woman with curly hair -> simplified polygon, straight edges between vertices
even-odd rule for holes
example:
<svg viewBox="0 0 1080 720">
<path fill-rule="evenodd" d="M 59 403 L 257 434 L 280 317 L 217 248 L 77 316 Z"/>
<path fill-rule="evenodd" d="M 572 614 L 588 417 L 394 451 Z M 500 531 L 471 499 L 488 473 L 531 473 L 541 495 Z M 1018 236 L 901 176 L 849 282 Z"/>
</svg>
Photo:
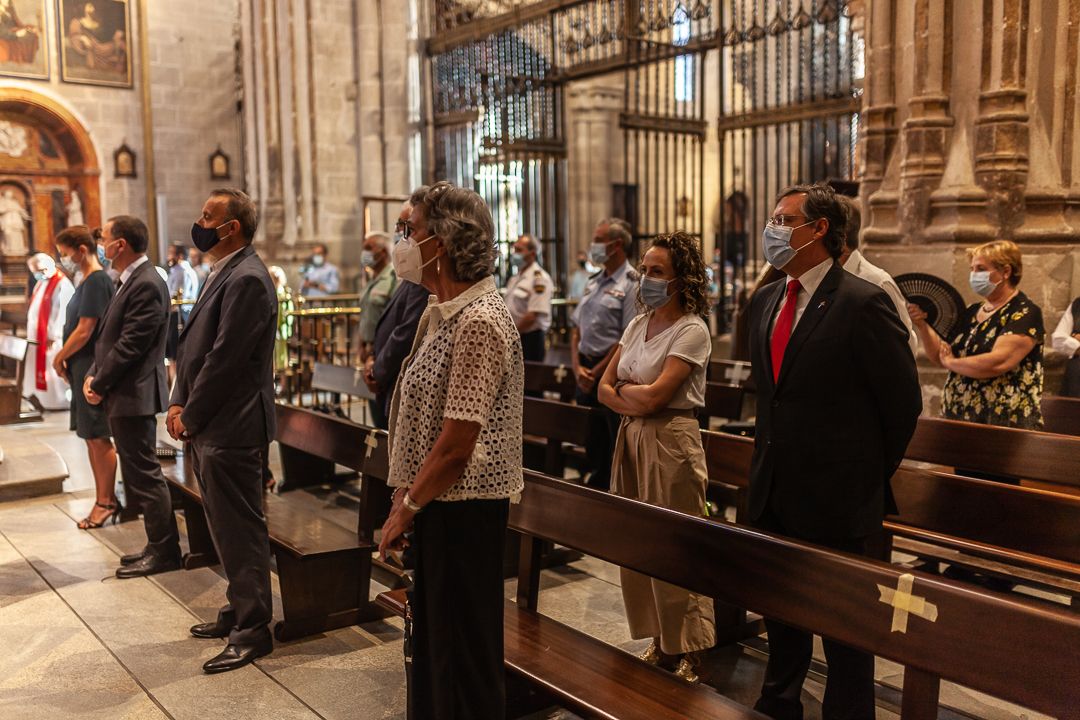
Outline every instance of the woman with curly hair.
<svg viewBox="0 0 1080 720">
<path fill-rule="evenodd" d="M 711 353 L 711 337 L 706 323 L 708 283 L 706 268 L 696 239 L 682 231 L 657 237 L 641 262 L 638 301 L 646 311 L 630 322 L 599 386 L 599 401 L 623 416 L 615 443 L 611 482 L 615 494 L 694 515 L 703 515 L 707 482 L 706 462 L 694 409 L 704 406 L 707 364 Z M 688 682 L 697 682 L 701 652 L 716 644 L 712 599 L 623 568 L 620 582 L 632 638 L 653 640 L 641 658 L 654 665 L 666 656 L 680 656 L 675 673 Z"/>
</svg>

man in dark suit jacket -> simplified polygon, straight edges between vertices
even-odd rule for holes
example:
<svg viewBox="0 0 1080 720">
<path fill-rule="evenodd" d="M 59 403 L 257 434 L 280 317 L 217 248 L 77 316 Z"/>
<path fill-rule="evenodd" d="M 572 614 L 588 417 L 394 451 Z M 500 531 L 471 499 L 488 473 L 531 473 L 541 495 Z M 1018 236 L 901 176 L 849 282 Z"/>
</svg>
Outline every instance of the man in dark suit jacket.
<svg viewBox="0 0 1080 720">
<path fill-rule="evenodd" d="M 377 427 L 387 429 L 393 392 L 402 364 L 411 351 L 419 321 L 428 303 L 430 293 L 422 286 L 401 279 L 396 289 L 378 322 L 373 342 L 373 351 L 366 361 L 364 379 L 367 386 L 376 396 L 371 406 L 373 417 Z M 403 207 L 398 219 L 398 233 L 410 216 L 411 207 L 407 202 Z"/>
<path fill-rule="evenodd" d="M 885 291 L 847 272 L 835 261 L 843 247 L 847 211 L 828 186 L 813 185 L 784 190 L 763 236 L 766 258 L 786 276 L 756 293 L 750 309 L 750 352 L 757 393 L 756 432 L 749 493 L 749 518 L 759 528 L 844 551 L 867 555 L 869 538 L 881 532 L 884 514 L 895 510 L 889 483 L 904 454 L 921 410 L 921 394 L 914 360 L 907 344 L 907 333 Z M 766 619 L 771 654 L 757 709 L 776 719 L 795 720 L 802 718 L 801 689 L 812 656 L 812 634 Z M 829 674 L 821 715 L 829 720 L 874 718 L 874 658 L 823 638 Z"/>
<path fill-rule="evenodd" d="M 257 212 L 249 196 L 238 190 L 226 189 L 212 192 L 191 232 L 195 245 L 213 259 L 213 269 L 180 337 L 176 382 L 171 396 L 167 422 L 171 436 L 187 441 L 210 530 L 228 582 L 228 604 L 222 608 L 216 621 L 192 626 L 191 635 L 203 638 L 229 638 L 225 650 L 202 666 L 208 674 L 239 668 L 272 651 L 272 640 L 268 626 L 272 618 L 269 539 L 263 508 L 263 459 L 275 434 L 273 355 L 277 313 L 276 293 L 268 271 L 250 244 L 257 229 Z"/>
<path fill-rule="evenodd" d="M 95 349 L 95 357 L 84 383 L 83 391 L 90 404 L 104 403 L 111 431 L 115 441 L 125 487 L 129 499 L 143 514 L 147 544 L 141 552 L 123 556 L 116 574 L 119 578 L 138 577 L 180 568 L 179 535 L 168 489 L 156 454 L 157 436 L 156 414 L 165 410 L 167 391 L 164 362 L 167 322 L 170 306 L 167 287 L 145 254 L 148 244 L 148 229 L 140 219 L 118 215 L 107 222 L 101 233 L 106 255 L 120 275 L 117 281 L 118 289 L 101 322 L 101 333 Z"/>
</svg>

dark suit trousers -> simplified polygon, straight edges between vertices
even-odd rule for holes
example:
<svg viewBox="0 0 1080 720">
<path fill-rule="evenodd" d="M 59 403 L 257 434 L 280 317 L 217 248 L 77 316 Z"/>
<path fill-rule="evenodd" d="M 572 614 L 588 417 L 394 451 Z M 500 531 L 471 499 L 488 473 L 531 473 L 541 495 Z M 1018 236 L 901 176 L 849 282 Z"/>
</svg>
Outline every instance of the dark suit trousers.
<svg viewBox="0 0 1080 720">
<path fill-rule="evenodd" d="M 767 618 L 765 622 L 769 645 L 769 657 L 760 698 L 754 708 L 776 720 L 801 720 L 804 711 L 799 697 L 812 659 L 813 634 Z M 872 720 L 875 716 L 874 685 L 874 656 L 854 649 L 824 637 L 822 641 L 828 669 L 828 675 L 822 707 L 822 720 Z M 838 540 L 811 540 L 816 544 L 836 550 L 865 555 L 870 554 L 866 538 Z M 765 514 L 753 524 L 761 529 L 789 536 L 770 510 L 766 509 Z"/>
<path fill-rule="evenodd" d="M 180 559 L 179 535 L 168 488 L 156 455 L 157 435 L 157 425 L 155 415 L 109 418 L 110 431 L 114 438 L 125 489 L 129 500 L 143 515 L 148 549 L 158 557 L 166 559 Z"/>
<path fill-rule="evenodd" d="M 583 393 L 579 387 L 575 391 L 575 400 L 577 404 L 594 408 L 590 418 L 589 433 L 585 447 L 587 459 L 591 470 L 586 483 L 591 488 L 607 491 L 610 487 L 610 477 L 615 440 L 621 420 L 619 415 L 600 403 L 597 396 L 600 377 L 589 393 Z M 583 367 L 592 368 L 604 357 L 591 357 L 579 354 L 579 362 Z"/>
<path fill-rule="evenodd" d="M 540 362 L 544 361 L 546 353 L 545 340 L 545 331 L 537 329 L 526 333 L 520 334 L 524 361 Z"/>
<path fill-rule="evenodd" d="M 221 609 L 221 617 L 234 620 L 228 643 L 250 645 L 272 641 L 268 625 L 272 619 L 272 602 L 270 578 L 270 552 L 267 526 L 263 508 L 264 462 L 265 446 L 226 448 L 214 446 L 196 437 L 189 445 L 191 451 L 195 475 L 198 482 L 211 535 L 228 583 L 226 594 L 229 605 Z"/>
<path fill-rule="evenodd" d="M 421 720 L 500 720 L 505 717 L 505 678 L 503 644 L 503 550 L 509 511 L 509 500 L 473 500 L 429 503 L 416 517 L 414 539 L 416 555 L 415 585 L 411 601 L 413 616 L 412 672 L 409 690 L 412 719 Z"/>
</svg>

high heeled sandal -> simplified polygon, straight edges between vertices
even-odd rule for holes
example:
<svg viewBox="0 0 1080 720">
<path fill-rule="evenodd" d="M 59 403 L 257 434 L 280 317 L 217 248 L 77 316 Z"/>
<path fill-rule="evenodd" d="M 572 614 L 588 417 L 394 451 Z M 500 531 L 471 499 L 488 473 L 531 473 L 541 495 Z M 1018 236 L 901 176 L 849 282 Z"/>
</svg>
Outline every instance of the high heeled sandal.
<svg viewBox="0 0 1080 720">
<path fill-rule="evenodd" d="M 90 515 L 77 523 L 77 527 L 82 530 L 97 529 L 102 527 L 110 521 L 114 524 L 118 524 L 120 520 L 120 516 L 123 510 L 123 506 L 118 502 L 109 504 L 104 504 L 96 502 L 94 506 L 111 511 L 101 520 L 96 522 L 92 520 Z"/>
</svg>

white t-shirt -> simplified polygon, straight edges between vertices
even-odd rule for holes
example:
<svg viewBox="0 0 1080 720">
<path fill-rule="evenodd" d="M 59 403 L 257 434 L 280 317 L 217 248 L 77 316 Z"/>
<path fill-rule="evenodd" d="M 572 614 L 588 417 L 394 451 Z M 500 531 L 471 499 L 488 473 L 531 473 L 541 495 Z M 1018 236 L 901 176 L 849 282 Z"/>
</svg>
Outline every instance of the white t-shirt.
<svg viewBox="0 0 1080 720">
<path fill-rule="evenodd" d="M 650 312 L 636 316 L 627 327 L 620 342 L 621 350 L 617 376 L 621 380 L 627 380 L 636 384 L 651 384 L 657 380 L 668 357 L 674 356 L 684 360 L 693 366 L 691 373 L 673 396 L 667 409 L 691 409 L 705 406 L 706 371 L 711 352 L 711 339 L 707 325 L 701 317 L 693 314 L 687 314 L 666 330 L 646 340 L 648 322 L 654 313 Z"/>
</svg>

